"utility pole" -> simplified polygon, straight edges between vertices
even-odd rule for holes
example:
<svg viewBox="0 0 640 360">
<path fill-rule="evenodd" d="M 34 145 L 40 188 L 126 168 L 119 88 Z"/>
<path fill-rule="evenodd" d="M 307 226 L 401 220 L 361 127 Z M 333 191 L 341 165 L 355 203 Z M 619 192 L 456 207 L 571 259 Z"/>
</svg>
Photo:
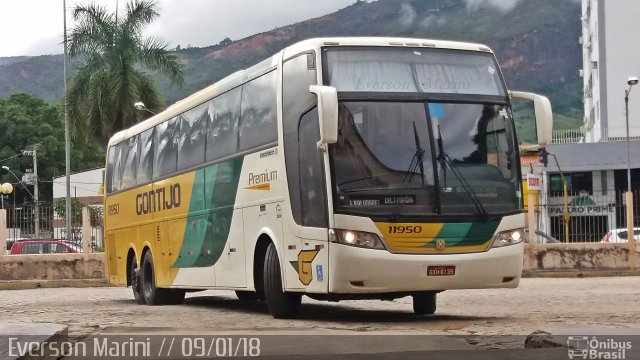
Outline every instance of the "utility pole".
<svg viewBox="0 0 640 360">
<path fill-rule="evenodd" d="M 23 155 L 28 156 L 32 156 L 33 160 L 34 189 L 33 198 L 35 206 L 34 208 L 35 226 L 35 238 L 38 239 L 39 237 L 40 227 L 39 204 L 38 176 L 37 159 L 37 149 L 40 144 L 32 145 L 32 150 L 27 150 L 23 151 Z"/>
<path fill-rule="evenodd" d="M 567 184 L 563 173 L 559 163 L 556 155 L 547 151 L 545 152 L 553 157 L 560 173 L 563 185 L 563 195 L 564 201 L 563 214 L 563 218 L 565 237 L 564 242 L 569 242 L 569 228 L 570 216 L 568 210 L 568 201 Z"/>
<path fill-rule="evenodd" d="M 65 209 L 66 239 L 68 240 L 73 240 L 71 236 L 71 208 L 70 185 L 70 128 L 68 116 L 67 89 L 67 72 L 68 50 L 67 37 L 66 14 L 66 0 L 63 0 L 63 21 L 64 33 L 63 37 L 64 51 L 63 67 L 64 77 L 64 115 L 65 149 L 65 166 L 66 188 Z"/>
</svg>

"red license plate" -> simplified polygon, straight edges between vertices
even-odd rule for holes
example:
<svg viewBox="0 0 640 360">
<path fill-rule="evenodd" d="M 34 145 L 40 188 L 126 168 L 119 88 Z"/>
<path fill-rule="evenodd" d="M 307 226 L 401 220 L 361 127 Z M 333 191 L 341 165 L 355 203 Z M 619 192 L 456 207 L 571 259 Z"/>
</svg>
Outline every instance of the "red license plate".
<svg viewBox="0 0 640 360">
<path fill-rule="evenodd" d="M 442 265 L 438 266 L 427 266 L 427 276 L 451 276 L 455 275 L 455 272 L 456 266 L 452 265 Z"/>
</svg>

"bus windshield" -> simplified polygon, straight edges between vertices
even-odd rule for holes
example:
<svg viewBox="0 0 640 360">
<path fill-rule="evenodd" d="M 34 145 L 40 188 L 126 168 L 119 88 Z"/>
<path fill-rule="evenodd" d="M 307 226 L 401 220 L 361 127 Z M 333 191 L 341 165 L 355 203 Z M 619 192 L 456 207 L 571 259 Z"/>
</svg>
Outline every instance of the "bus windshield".
<svg viewBox="0 0 640 360">
<path fill-rule="evenodd" d="M 499 96 L 503 97 L 507 94 L 494 57 L 491 53 L 458 50 L 423 48 L 355 48 L 346 47 L 325 49 L 326 78 L 324 82 L 344 92 L 383 92 L 457 94 Z"/>
<path fill-rule="evenodd" d="M 494 104 L 470 104 L 431 102 L 410 102 L 342 101 L 339 108 L 339 137 L 331 152 L 333 169 L 336 212 L 403 216 L 446 215 L 501 215 L 519 210 L 519 187 L 513 122 L 506 106 Z"/>
</svg>

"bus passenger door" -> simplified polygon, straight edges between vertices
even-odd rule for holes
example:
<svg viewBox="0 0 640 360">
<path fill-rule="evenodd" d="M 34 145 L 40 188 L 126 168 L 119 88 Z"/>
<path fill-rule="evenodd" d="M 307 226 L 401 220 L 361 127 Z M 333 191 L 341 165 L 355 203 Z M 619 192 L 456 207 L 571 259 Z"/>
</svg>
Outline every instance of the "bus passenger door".
<svg viewBox="0 0 640 360">
<path fill-rule="evenodd" d="M 320 138 L 317 96 L 310 92 L 310 86 L 319 84 L 317 66 L 320 55 L 313 51 L 308 51 L 283 61 L 282 103 L 283 140 L 291 217 L 285 215 L 283 223 L 285 258 L 283 263 L 286 269 L 284 276 L 286 290 L 302 290 L 312 293 L 326 293 L 328 289 L 328 237 L 329 215 L 326 188 L 323 152 L 319 150 L 317 144 Z"/>
<path fill-rule="evenodd" d="M 318 112 L 317 107 L 312 109 L 302 116 L 299 122 L 298 133 L 298 179 L 294 179 L 295 183 L 295 192 L 289 196 L 297 196 L 299 200 L 298 220 L 301 226 L 296 229 L 294 235 L 299 242 L 294 259 L 287 259 L 296 265 L 297 279 L 287 279 L 287 285 L 291 286 L 295 284 L 297 288 L 304 288 L 306 292 L 315 293 L 326 293 L 328 289 L 327 273 L 328 267 L 328 213 L 323 152 L 318 149 L 317 144 L 319 140 L 319 127 Z"/>
</svg>

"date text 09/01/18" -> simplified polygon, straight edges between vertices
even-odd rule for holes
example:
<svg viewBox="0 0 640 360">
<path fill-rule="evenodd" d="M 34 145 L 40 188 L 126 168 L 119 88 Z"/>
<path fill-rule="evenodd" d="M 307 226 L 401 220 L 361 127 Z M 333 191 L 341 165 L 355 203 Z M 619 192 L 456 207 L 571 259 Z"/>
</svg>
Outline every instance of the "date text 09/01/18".
<svg viewBox="0 0 640 360">
<path fill-rule="evenodd" d="M 37 342 L 21 341 L 17 338 L 9 338 L 9 356 L 19 357 L 42 358 L 58 357 L 79 358 L 95 357 L 102 358 L 135 358 L 160 357 L 177 358 L 246 357 L 255 357 L 260 356 L 260 339 L 255 337 L 175 337 L 155 336 L 140 338 L 116 336 L 117 339 L 102 337 L 94 338 L 92 342 Z"/>
</svg>

